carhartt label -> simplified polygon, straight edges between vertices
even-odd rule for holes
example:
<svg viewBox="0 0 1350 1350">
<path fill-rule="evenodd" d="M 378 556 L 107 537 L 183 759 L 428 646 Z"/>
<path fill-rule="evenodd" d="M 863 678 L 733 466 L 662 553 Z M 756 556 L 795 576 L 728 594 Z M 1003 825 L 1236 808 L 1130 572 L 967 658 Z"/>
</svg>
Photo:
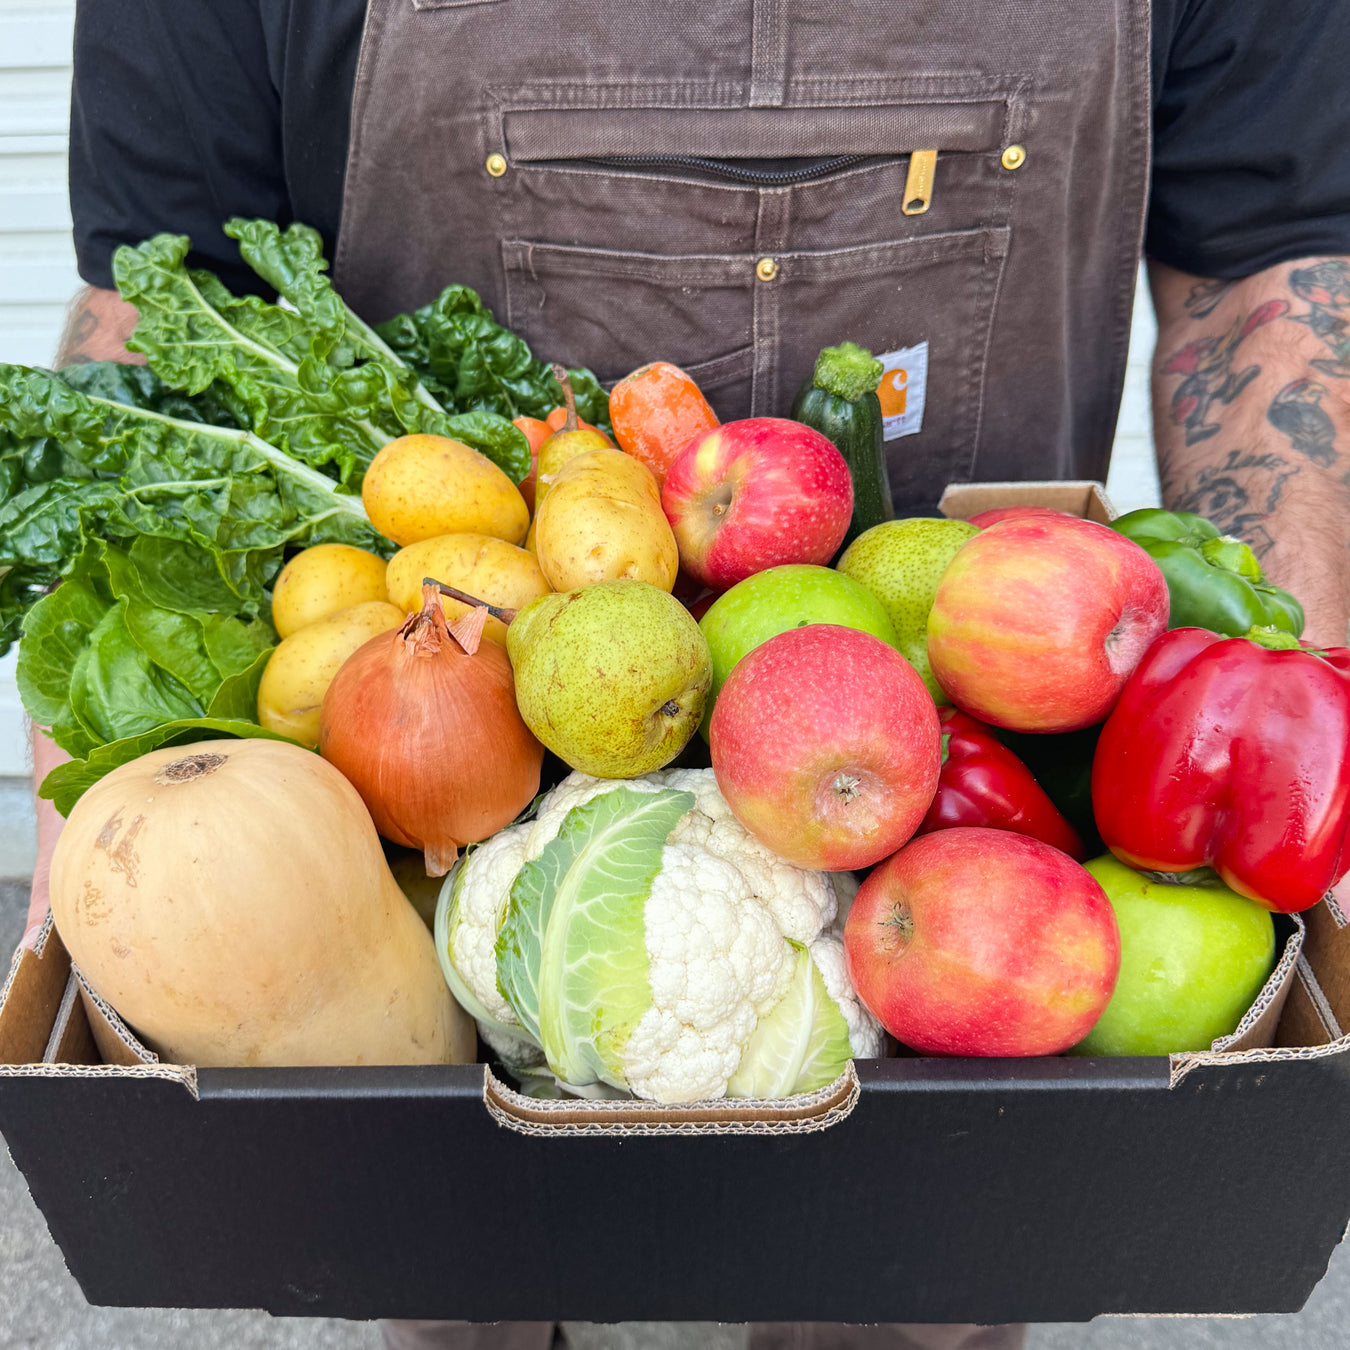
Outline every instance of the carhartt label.
<svg viewBox="0 0 1350 1350">
<path fill-rule="evenodd" d="M 877 392 L 883 416 L 884 440 L 889 441 L 921 431 L 925 405 L 929 347 L 927 340 L 917 345 L 880 355 L 884 371 Z"/>
</svg>

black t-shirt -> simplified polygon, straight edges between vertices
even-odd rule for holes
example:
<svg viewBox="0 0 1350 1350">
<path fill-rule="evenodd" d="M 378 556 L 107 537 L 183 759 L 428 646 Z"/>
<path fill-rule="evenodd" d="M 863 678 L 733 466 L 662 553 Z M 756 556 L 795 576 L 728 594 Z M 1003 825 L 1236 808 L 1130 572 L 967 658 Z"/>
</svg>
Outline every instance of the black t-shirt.
<svg viewBox="0 0 1350 1350">
<path fill-rule="evenodd" d="M 110 287 L 113 249 L 165 230 L 191 235 L 198 264 L 211 267 L 238 291 L 258 285 L 219 226 L 232 214 L 308 222 L 321 230 L 331 255 L 340 220 L 351 98 L 367 0 L 80 0 L 77 11 L 69 182 L 79 271 L 89 284 Z M 1153 0 L 1154 161 L 1145 250 L 1150 256 L 1196 275 L 1233 279 L 1293 258 L 1350 251 L 1350 0 Z"/>
</svg>

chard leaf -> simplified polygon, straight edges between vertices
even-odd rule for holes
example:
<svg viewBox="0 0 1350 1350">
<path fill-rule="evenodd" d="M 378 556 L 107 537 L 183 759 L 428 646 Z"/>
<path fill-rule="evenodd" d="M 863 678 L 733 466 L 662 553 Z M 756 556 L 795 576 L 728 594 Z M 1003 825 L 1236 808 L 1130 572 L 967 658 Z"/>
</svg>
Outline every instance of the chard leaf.
<svg viewBox="0 0 1350 1350">
<path fill-rule="evenodd" d="M 847 1024 L 840 1009 L 829 994 L 821 974 L 806 946 L 787 940 L 798 952 L 792 978 L 782 999 L 769 1012 L 761 1016 L 743 1049 L 741 1061 L 727 1088 L 727 1096 L 772 1099 L 815 1090 L 834 1081 L 852 1056 Z"/>
<path fill-rule="evenodd" d="M 39 786 L 38 796 L 52 801 L 60 814 L 66 817 L 84 791 L 114 769 L 153 750 L 169 746 L 186 745 L 207 739 L 238 738 L 289 739 L 263 729 L 254 722 L 219 718 L 200 718 L 164 723 L 141 734 L 94 747 L 86 757 L 68 761 L 50 771 Z"/>
<path fill-rule="evenodd" d="M 551 1071 L 566 1083 L 580 1086 L 600 1080 L 624 1088 L 620 1057 L 634 1026 L 651 1004 L 643 914 L 670 830 L 695 806 L 692 793 L 666 790 L 646 794 L 620 787 L 569 811 L 555 839 L 517 875 L 496 947 L 499 990 L 529 1035 L 542 1045 Z"/>
<path fill-rule="evenodd" d="M 275 648 L 270 647 L 257 653 L 251 663 L 226 676 L 220 683 L 211 698 L 206 710 L 209 718 L 227 720 L 233 722 L 256 722 L 258 695 L 261 678 Z"/>
</svg>

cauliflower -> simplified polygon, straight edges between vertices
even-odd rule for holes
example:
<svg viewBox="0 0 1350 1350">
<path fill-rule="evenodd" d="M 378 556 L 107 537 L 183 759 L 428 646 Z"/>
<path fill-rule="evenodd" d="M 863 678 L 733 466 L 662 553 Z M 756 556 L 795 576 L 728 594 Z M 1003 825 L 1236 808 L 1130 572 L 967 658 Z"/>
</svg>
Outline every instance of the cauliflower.
<svg viewBox="0 0 1350 1350">
<path fill-rule="evenodd" d="M 882 1037 L 848 983 L 837 928 L 857 886 L 849 874 L 832 875 L 796 868 L 764 848 L 733 816 L 709 770 L 671 770 L 621 782 L 574 773 L 542 799 L 535 820 L 508 828 L 468 855 L 444 886 L 437 916 L 437 947 L 452 989 L 508 1065 L 528 1072 L 546 1064 L 563 1084 L 581 1090 L 601 1082 L 663 1103 L 740 1095 L 783 1095 L 830 1082 L 850 1055 L 876 1054 Z"/>
</svg>

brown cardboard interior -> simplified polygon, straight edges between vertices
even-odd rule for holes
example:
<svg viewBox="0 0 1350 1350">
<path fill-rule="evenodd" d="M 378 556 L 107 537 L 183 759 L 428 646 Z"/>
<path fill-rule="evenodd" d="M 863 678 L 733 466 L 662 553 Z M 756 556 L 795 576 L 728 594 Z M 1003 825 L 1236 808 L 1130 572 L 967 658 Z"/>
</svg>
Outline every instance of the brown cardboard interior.
<svg viewBox="0 0 1350 1350">
<path fill-rule="evenodd" d="M 1117 514 L 1100 482 L 1092 480 L 1075 481 L 1028 481 L 948 484 L 938 504 L 943 515 L 949 518 L 966 520 L 985 511 L 1013 506 L 1036 506 L 1049 507 L 1104 524 L 1109 523 Z"/>
</svg>

